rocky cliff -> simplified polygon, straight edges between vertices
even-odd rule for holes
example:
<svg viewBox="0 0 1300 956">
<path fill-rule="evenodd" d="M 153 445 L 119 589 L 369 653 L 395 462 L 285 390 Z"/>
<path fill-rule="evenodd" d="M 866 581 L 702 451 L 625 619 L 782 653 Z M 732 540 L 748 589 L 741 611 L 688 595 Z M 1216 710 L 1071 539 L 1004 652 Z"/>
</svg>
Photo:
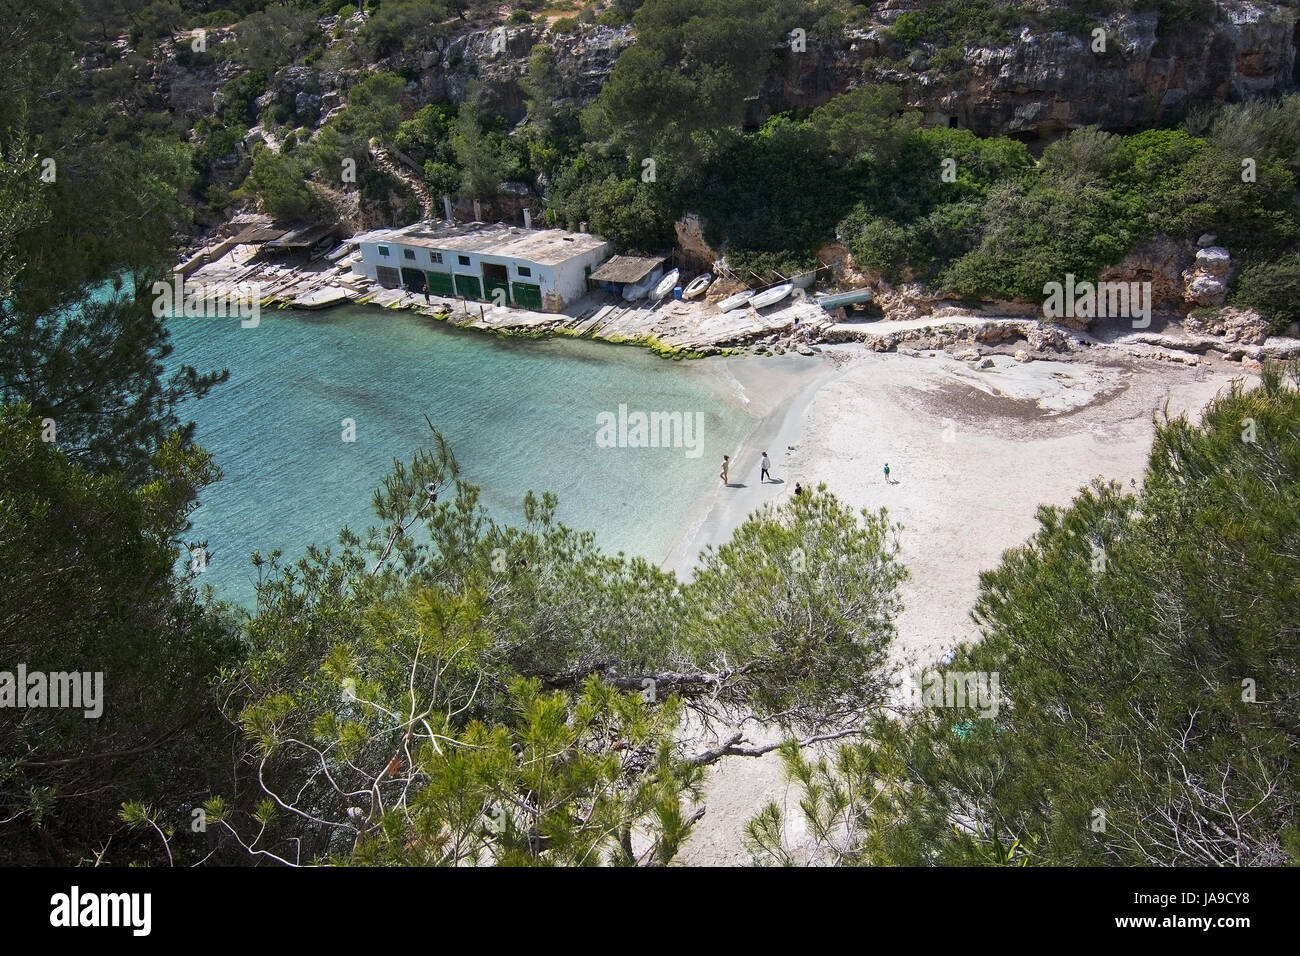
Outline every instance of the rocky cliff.
<svg viewBox="0 0 1300 956">
<path fill-rule="evenodd" d="M 829 38 L 808 37 L 805 53 L 788 41 L 780 48 L 777 66 L 751 106 L 749 121 L 754 124 L 781 110 L 818 106 L 863 79 L 900 85 L 908 105 L 925 113 L 928 120 L 969 129 L 979 135 L 1013 135 L 1027 139 L 1050 139 L 1087 124 L 1123 133 L 1178 119 L 1197 101 L 1232 101 L 1284 92 L 1296 87 L 1296 48 L 1300 33 L 1295 9 L 1264 2 L 1218 2 L 1212 22 L 1166 25 L 1156 12 L 1111 15 L 1080 32 L 1024 27 L 1003 47 L 962 47 L 960 63 L 923 44 L 910 50 L 891 38 L 888 27 L 900 13 L 917 5 L 916 0 L 892 0 L 872 6 L 873 25 Z M 1104 50 L 1095 53 L 1094 28 L 1104 29 Z"/>
<path fill-rule="evenodd" d="M 920 0 L 887 0 L 870 6 L 870 26 L 850 28 L 828 36 L 807 35 L 803 49 L 788 39 L 778 46 L 774 68 L 750 104 L 747 121 L 754 126 L 781 111 L 815 107 L 865 80 L 901 86 L 908 106 L 926 113 L 928 121 L 968 128 L 980 136 L 1012 135 L 1031 140 L 1048 139 L 1089 124 L 1124 133 L 1180 119 L 1194 102 L 1228 102 L 1281 93 L 1295 88 L 1300 27 L 1294 8 L 1251 0 L 1218 2 L 1211 22 L 1165 24 L 1158 13 L 1115 14 L 1095 22 L 1085 33 L 1023 27 L 1002 47 L 964 47 L 960 64 L 922 43 L 911 50 L 890 37 L 889 24 Z M 425 53 L 417 63 L 393 63 L 388 68 L 418 68 L 420 97 L 459 101 L 472 78 L 479 78 L 497 109 L 516 120 L 524 115 L 523 99 L 517 85 L 534 44 L 545 44 L 555 51 L 561 100 L 581 106 L 595 98 L 622 50 L 635 41 L 631 28 L 587 26 L 576 36 L 557 36 L 532 27 L 506 29 L 504 50 L 495 30 L 461 34 L 440 51 Z M 1105 50 L 1095 53 L 1095 28 L 1105 30 Z"/>
<path fill-rule="evenodd" d="M 891 36 L 890 24 L 921 0 L 887 0 L 867 6 L 863 24 L 825 35 L 809 34 L 803 48 L 787 39 L 777 46 L 774 68 L 749 105 L 747 121 L 755 127 L 776 112 L 819 106 L 849 88 L 870 81 L 899 85 L 909 106 L 925 113 L 928 121 L 967 128 L 980 135 L 1013 135 L 1028 140 L 1050 140 L 1073 128 L 1094 124 L 1121 133 L 1179 119 L 1194 102 L 1238 100 L 1281 93 L 1296 87 L 1296 50 L 1300 32 L 1296 9 L 1258 0 L 1219 0 L 1212 22 L 1168 26 L 1157 13 L 1117 14 L 1095 22 L 1106 34 L 1105 52 L 1095 52 L 1091 32 L 1023 27 L 1002 47 L 962 47 L 959 63 L 952 52 L 921 43 L 908 49 Z M 558 101 L 581 107 L 595 99 L 623 49 L 636 41 L 632 28 L 585 25 L 574 35 L 558 35 L 537 25 L 470 30 L 442 41 L 437 49 L 386 59 L 365 68 L 396 71 L 411 78 L 408 88 L 416 102 L 461 101 L 473 79 L 481 82 L 488 106 L 517 122 L 526 111 L 520 84 L 532 51 L 539 43 L 554 50 Z M 343 101 L 352 73 L 293 65 L 277 72 L 262 103 L 288 103 L 308 126 L 320 123 Z M 229 75 L 225 68 L 192 73 L 173 61 L 154 72 L 161 97 L 185 97 L 181 109 L 201 110 L 200 100 Z M 328 31 L 334 18 L 321 21 Z"/>
</svg>

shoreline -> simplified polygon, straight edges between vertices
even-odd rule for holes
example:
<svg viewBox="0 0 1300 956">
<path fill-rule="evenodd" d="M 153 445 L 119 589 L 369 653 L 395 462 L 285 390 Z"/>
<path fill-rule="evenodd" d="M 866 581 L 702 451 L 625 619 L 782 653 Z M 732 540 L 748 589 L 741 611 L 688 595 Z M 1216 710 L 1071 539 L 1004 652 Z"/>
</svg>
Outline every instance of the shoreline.
<svg viewBox="0 0 1300 956">
<path fill-rule="evenodd" d="M 711 494 L 692 507 L 659 567 L 674 572 L 684 581 L 692 577 L 704 547 L 724 544 L 744 521 L 765 502 L 782 500 L 791 493 L 796 481 L 788 471 L 789 446 L 797 445 L 807 411 L 819 391 L 843 371 L 834 352 L 824 348 L 812 362 L 802 357 L 790 361 L 805 367 L 774 370 L 779 358 L 760 361 L 755 357 L 734 357 L 725 359 L 727 370 L 745 397 L 769 387 L 774 373 L 783 378 L 782 387 L 761 396 L 767 407 L 759 409 L 753 426 L 747 431 L 735 449 L 729 452 L 717 451 L 716 458 L 727 452 L 733 458 L 727 488 L 715 483 Z M 767 449 L 776 483 L 758 484 L 760 454 Z"/>
<path fill-rule="evenodd" d="M 1126 321 L 1103 318 L 1062 322 L 1046 318 L 1030 303 L 963 304 L 937 300 L 928 312 L 912 309 L 874 320 L 851 315 L 842 308 L 828 310 L 801 289 L 761 311 L 747 305 L 722 313 L 715 302 L 735 285 L 717 282 L 703 298 L 687 301 L 668 298 L 630 302 L 593 290 L 549 313 L 383 287 L 350 267 L 354 257 L 283 264 L 258 259 L 258 246 L 243 244 L 223 249 L 219 256 L 183 273 L 196 290 L 185 302 L 202 311 L 253 285 L 259 309 L 326 310 L 342 305 L 407 311 L 438 322 L 504 339 L 572 338 L 643 347 L 659 357 L 676 360 L 714 356 L 815 354 L 814 349 L 851 344 L 876 353 L 933 356 L 948 353 L 982 362 L 991 355 L 1014 355 L 1019 360 L 1072 361 L 1100 350 L 1195 367 L 1219 359 L 1239 362 L 1254 372 L 1264 360 L 1300 358 L 1300 340 L 1252 326 L 1232 314 L 1217 325 L 1167 308 L 1154 314 L 1155 322 L 1138 329 Z"/>
</svg>

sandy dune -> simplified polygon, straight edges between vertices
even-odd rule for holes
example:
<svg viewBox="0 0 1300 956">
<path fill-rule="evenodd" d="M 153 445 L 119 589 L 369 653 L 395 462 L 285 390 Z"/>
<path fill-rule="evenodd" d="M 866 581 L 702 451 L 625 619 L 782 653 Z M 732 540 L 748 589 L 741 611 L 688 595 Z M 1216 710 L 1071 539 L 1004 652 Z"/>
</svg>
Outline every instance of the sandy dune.
<svg viewBox="0 0 1300 956">
<path fill-rule="evenodd" d="M 898 655 L 928 662 L 979 634 L 968 616 L 977 592 L 979 572 L 997 565 L 1003 551 L 1024 541 L 1035 529 L 1034 513 L 1040 504 L 1065 504 L 1094 477 L 1130 482 L 1141 477 L 1153 436 L 1153 416 L 1167 404 L 1171 414 L 1196 413 L 1243 369 L 1225 361 L 1193 368 L 1133 360 L 1101 348 L 1091 360 L 1020 362 L 998 355 L 993 368 L 978 370 L 941 353 L 933 357 L 873 353 L 852 345 L 825 349 L 840 368 L 817 375 L 782 415 L 773 415 L 759 427 L 749 444 L 765 443 L 782 484 L 758 484 L 758 447 L 742 448 L 732 475 L 746 487 L 719 488 L 711 511 L 668 564 L 684 570 L 686 554 L 722 540 L 762 501 L 789 495 L 796 481 L 812 487 L 820 483 L 855 507 L 887 508 L 892 519 L 902 523 L 902 556 L 913 576 L 904 589 L 905 610 L 898 621 Z M 679 859 L 686 864 L 712 865 L 748 862 L 740 840 L 742 825 L 769 799 L 795 806 L 795 792 L 787 794 L 776 755 L 758 759 L 733 757 L 714 770 L 706 789 L 707 812 Z M 891 483 L 881 473 L 886 461 L 891 466 Z"/>
</svg>

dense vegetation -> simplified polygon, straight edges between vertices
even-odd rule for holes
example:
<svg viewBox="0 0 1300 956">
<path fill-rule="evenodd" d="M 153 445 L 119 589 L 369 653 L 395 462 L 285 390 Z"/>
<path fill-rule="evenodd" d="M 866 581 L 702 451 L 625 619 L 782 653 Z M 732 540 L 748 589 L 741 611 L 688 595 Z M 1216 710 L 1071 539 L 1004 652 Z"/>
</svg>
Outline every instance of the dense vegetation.
<svg viewBox="0 0 1300 956">
<path fill-rule="evenodd" d="M 99 102 L 77 103 L 67 33 L 74 23 L 74 4 L 33 6 L 5 1 L 0 56 L 7 68 L 0 77 L 0 198 L 0 565 L 0 671 L 103 672 L 103 716 L 86 720 L 79 711 L 40 709 L 6 710 L 0 725 L 0 841 L 10 862 L 125 862 L 147 854 L 116 818 L 125 799 L 149 799 L 180 808 L 230 779 L 230 766 L 218 756 L 229 735 L 205 681 L 235 655 L 234 634 L 218 613 L 198 600 L 191 580 L 174 570 L 187 545 L 183 537 L 199 491 L 220 474 L 180 417 L 181 404 L 215 386 L 223 376 L 185 368 L 164 377 L 162 363 L 169 353 L 166 331 L 151 309 L 150 285 L 175 261 L 174 232 L 186 219 L 178 195 L 190 178 L 185 149 L 171 131 L 144 121 L 132 123 Z"/>
<path fill-rule="evenodd" d="M 796 26 L 819 41 L 866 17 L 869 5 L 833 0 L 655 0 L 586 5 L 534 44 L 514 97 L 498 83 L 490 91 L 473 84 L 459 103 L 428 102 L 417 83 L 431 57 L 440 58 L 457 32 L 500 22 L 492 5 L 436 0 L 381 0 L 364 6 L 252 3 L 220 12 L 200 3 L 180 18 L 190 25 L 235 23 L 199 54 L 178 43 L 178 54 L 192 69 L 233 68 L 215 115 L 196 112 L 191 133 L 200 214 L 207 218 L 251 198 L 276 217 L 305 220 L 330 217 L 348 191 L 358 191 L 368 215 L 406 221 L 419 214 L 408 183 L 378 168 L 373 147 L 392 149 L 433 194 L 491 200 L 509 183 L 538 194 L 550 222 L 573 228 L 583 221 L 627 252 L 661 251 L 674 241 L 672 223 L 688 211 L 701 215 L 707 238 L 742 279 L 765 281 L 813 266 L 823 245 L 841 240 L 862 270 L 887 281 L 918 280 L 934 291 L 969 298 L 1038 300 L 1044 283 L 1068 273 L 1095 275 L 1148 240 L 1167 237 L 1187 245 L 1208 231 L 1230 247 L 1243 279 L 1233 301 L 1259 305 L 1278 328 L 1295 320 L 1294 309 L 1276 307 L 1297 291 L 1288 264 L 1300 250 L 1296 157 L 1300 154 L 1300 107 L 1294 99 L 1190 113 L 1184 126 L 1122 135 L 1084 129 L 1049 147 L 1037 161 L 1020 141 L 923 127 L 893 86 L 866 83 L 811 111 L 778 116 L 751 130 L 746 102 L 782 60 Z M 970 45 L 1007 43 L 1021 28 L 1086 35 L 1098 19 L 1126 11 L 1155 11 L 1163 31 L 1210 23 L 1214 4 L 1098 0 L 1092 9 L 1008 0 L 964 0 L 903 11 L 882 34 L 882 64 L 961 79 Z M 636 42 L 624 50 L 594 102 L 584 108 L 562 98 L 556 47 L 582 23 L 633 24 Z M 325 117 L 313 98 L 324 75 L 351 76 L 343 106 Z M 281 139 L 282 153 L 240 145 L 255 121 Z M 130 12 L 130 23 L 179 24 L 168 4 Z M 549 4 L 519 2 L 505 18 L 509 24 L 549 13 Z M 291 64 L 306 72 L 306 85 L 277 86 L 272 80 Z M 279 91 L 260 107 L 252 100 L 267 86 Z M 353 180 L 341 172 L 348 159 L 358 166 Z M 925 53 L 920 64 L 905 60 L 909 50 Z M 134 62 L 129 57 L 103 73 L 111 74 Z"/>
<path fill-rule="evenodd" d="M 960 297 L 1038 299 L 1043 285 L 1067 272 L 1094 274 L 1154 236 L 1186 241 L 1214 232 L 1253 277 L 1236 301 L 1268 303 L 1296 290 L 1285 263 L 1297 253 L 1296 105 L 1238 106 L 1215 116 L 1193 113 L 1187 127 L 1116 137 L 1082 130 L 1035 162 L 1018 142 L 920 128 L 892 87 L 863 85 L 804 115 L 781 116 L 747 131 L 746 100 L 772 71 L 796 27 L 823 39 L 867 16 L 870 5 L 836 0 L 627 1 L 583 4 L 549 30 L 556 41 L 585 23 L 634 24 L 636 41 L 623 52 L 595 102 L 584 109 L 554 97 L 560 86 L 552 40 L 535 45 L 518 89 L 527 108 L 522 117 L 501 96 L 471 92 L 458 105 L 425 101 L 413 82 L 430 54 L 440 57 L 453 37 L 473 25 L 522 24 L 551 14 L 553 5 L 534 0 L 501 7 L 476 0 L 372 0 L 366 3 L 87 0 L 87 16 L 76 28 L 89 42 L 128 28 L 137 53 L 101 47 L 109 66 L 94 74 L 95 96 L 105 103 L 151 107 L 138 91 L 145 55 L 157 41 L 197 76 L 220 68 L 226 76 L 215 113 L 203 107 L 192 80 L 173 84 L 168 95 L 185 108 L 179 120 L 191 144 L 197 214 L 205 225 L 250 198 L 276 217 L 299 220 L 329 218 L 346 192 L 357 190 L 369 215 L 407 221 L 419 213 L 408 184 L 379 168 L 371 146 L 395 147 L 433 194 L 491 200 L 505 183 L 521 183 L 540 194 L 551 222 L 572 227 L 583 221 L 627 251 L 661 250 L 673 242 L 672 222 L 688 211 L 701 214 L 707 237 L 741 277 L 764 280 L 807 268 L 825 243 L 843 240 L 863 270 L 892 282 L 910 278 Z M 882 34 L 886 58 L 922 50 L 926 69 L 959 79 L 969 46 L 1006 44 L 1022 28 L 1084 35 L 1100 19 L 1120 12 L 1155 11 L 1164 32 L 1215 19 L 1212 2 L 1099 0 L 1089 9 L 1017 0 L 960 0 L 902 12 Z M 346 106 L 321 123 L 318 80 L 326 74 L 348 77 Z M 216 29 L 202 52 L 164 37 L 182 27 Z M 282 154 L 242 144 L 255 122 L 280 138 Z M 274 79 L 289 67 L 307 71 L 305 86 L 275 86 Z M 1296 317 L 1263 305 L 1278 327 Z M 1243 158 L 1257 164 L 1253 180 L 1242 180 Z M 354 178 L 342 172 L 345 158 L 357 165 Z M 267 87 L 285 92 L 254 102 Z"/>
</svg>

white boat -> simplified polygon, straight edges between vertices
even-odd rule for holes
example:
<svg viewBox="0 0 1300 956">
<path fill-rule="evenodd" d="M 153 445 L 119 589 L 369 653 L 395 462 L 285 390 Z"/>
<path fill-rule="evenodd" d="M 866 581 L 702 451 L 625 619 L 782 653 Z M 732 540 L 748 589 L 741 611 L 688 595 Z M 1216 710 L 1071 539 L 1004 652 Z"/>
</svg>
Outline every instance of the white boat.
<svg viewBox="0 0 1300 956">
<path fill-rule="evenodd" d="M 751 304 L 753 308 L 760 309 L 774 304 L 784 299 L 790 294 L 794 287 L 792 283 L 788 282 L 763 291 L 752 298 Z"/>
<path fill-rule="evenodd" d="M 663 277 L 658 284 L 655 285 L 652 298 L 658 300 L 671 293 L 680 278 L 680 269 L 673 269 Z"/>
<path fill-rule="evenodd" d="M 685 288 L 683 294 L 683 300 L 690 300 L 702 294 L 711 282 L 713 277 L 708 272 L 692 280 Z"/>
<path fill-rule="evenodd" d="M 724 299 L 717 303 L 718 309 L 722 312 L 726 312 L 736 308 L 751 300 L 754 296 L 753 290 L 747 290 Z"/>
</svg>

